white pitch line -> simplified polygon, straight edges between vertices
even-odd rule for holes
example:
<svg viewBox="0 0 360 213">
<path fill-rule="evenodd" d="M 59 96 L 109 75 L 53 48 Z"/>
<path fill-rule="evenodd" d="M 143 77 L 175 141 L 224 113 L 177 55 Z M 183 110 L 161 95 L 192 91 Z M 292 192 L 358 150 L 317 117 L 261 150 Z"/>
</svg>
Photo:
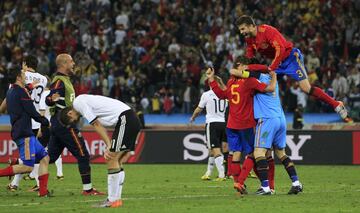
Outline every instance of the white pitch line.
<svg viewBox="0 0 360 213">
<path fill-rule="evenodd" d="M 228 197 L 232 195 L 217 195 L 213 194 L 215 195 L 189 195 L 175 196 L 165 197 L 161 196 L 157 197 L 158 196 L 146 197 L 140 197 L 126 198 L 121 199 L 123 200 L 157 200 L 176 199 L 187 199 L 198 198 L 217 197 Z M 45 202 L 40 203 L 36 202 L 37 203 L 22 203 L 10 204 L 0 205 L 0 207 L 11 207 L 26 206 L 33 205 L 33 206 L 42 204 Z M 68 203 L 85 203 L 100 202 L 104 200 L 105 199 L 98 199 L 94 200 L 90 200 L 78 201 L 72 201 Z M 48 199 L 51 200 L 52 198 Z"/>
</svg>

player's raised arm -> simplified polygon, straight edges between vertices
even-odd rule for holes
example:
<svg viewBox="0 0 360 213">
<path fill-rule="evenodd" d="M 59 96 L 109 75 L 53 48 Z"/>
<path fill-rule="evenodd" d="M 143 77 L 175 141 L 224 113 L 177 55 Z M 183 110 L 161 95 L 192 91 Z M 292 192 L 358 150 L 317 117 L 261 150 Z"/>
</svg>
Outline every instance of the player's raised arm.
<svg viewBox="0 0 360 213">
<path fill-rule="evenodd" d="M 206 75 L 209 81 L 209 85 L 214 92 L 218 98 L 223 99 L 227 99 L 227 91 L 222 89 L 221 89 L 219 85 L 215 79 L 214 69 L 212 68 L 208 68 L 207 72 L 206 70 Z"/>
</svg>

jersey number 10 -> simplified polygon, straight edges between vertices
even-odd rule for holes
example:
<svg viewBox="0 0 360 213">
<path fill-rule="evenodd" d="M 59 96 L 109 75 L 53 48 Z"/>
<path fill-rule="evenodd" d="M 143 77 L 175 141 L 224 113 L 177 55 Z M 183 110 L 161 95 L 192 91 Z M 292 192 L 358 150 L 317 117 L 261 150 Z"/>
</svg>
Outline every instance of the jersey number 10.
<svg viewBox="0 0 360 213">
<path fill-rule="evenodd" d="M 226 100 L 220 99 L 213 99 L 213 100 L 215 104 L 215 113 L 222 112 L 224 112 L 226 107 Z"/>
</svg>

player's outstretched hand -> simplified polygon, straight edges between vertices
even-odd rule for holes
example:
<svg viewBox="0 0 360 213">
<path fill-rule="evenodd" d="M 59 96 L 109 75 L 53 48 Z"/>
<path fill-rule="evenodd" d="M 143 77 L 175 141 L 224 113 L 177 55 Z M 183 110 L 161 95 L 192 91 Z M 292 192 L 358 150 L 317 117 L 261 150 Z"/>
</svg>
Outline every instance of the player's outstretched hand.
<svg viewBox="0 0 360 213">
<path fill-rule="evenodd" d="M 54 93 L 51 97 L 51 98 L 53 102 L 57 102 L 60 98 L 60 94 L 58 93 Z"/>
</svg>

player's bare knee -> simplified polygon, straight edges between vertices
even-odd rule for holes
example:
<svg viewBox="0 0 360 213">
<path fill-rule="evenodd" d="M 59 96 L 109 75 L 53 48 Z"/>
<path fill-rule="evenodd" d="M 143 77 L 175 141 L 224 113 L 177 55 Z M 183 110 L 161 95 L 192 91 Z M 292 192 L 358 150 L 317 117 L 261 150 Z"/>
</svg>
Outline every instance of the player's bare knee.
<svg viewBox="0 0 360 213">
<path fill-rule="evenodd" d="M 222 155 L 221 150 L 220 148 L 213 148 L 212 151 L 214 157 Z"/>
<path fill-rule="evenodd" d="M 254 158 L 263 157 L 265 157 L 267 150 L 268 149 L 262 148 L 255 148 L 254 152 L 253 155 L 254 153 Z"/>
<path fill-rule="evenodd" d="M 224 142 L 222 144 L 222 152 L 225 153 L 229 151 L 228 148 L 228 143 Z"/>
<path fill-rule="evenodd" d="M 232 161 L 240 161 L 241 157 L 241 152 L 234 152 L 233 155 Z"/>
<path fill-rule="evenodd" d="M 275 149 L 275 153 L 278 158 L 281 159 L 286 156 L 285 149 Z"/>
<path fill-rule="evenodd" d="M 304 80 L 299 81 L 299 85 L 302 91 L 303 91 L 308 94 L 310 93 L 311 87 L 310 83 L 309 83 L 308 79 L 304 79 Z"/>
<path fill-rule="evenodd" d="M 42 164 L 49 164 L 50 160 L 49 156 L 48 155 L 44 157 L 40 160 L 41 165 Z"/>
</svg>

